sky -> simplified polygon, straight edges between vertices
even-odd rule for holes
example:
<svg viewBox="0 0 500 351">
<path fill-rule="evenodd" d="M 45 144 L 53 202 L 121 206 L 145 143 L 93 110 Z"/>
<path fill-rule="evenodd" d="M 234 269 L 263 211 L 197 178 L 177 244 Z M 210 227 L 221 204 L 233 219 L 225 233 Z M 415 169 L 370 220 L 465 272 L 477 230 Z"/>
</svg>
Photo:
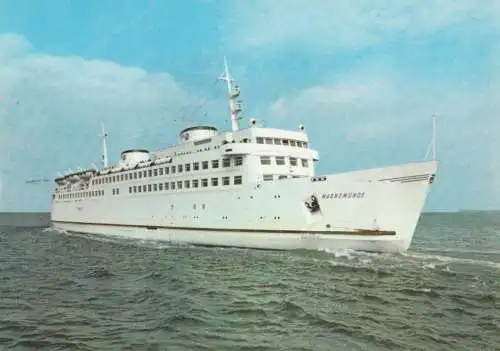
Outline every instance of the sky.
<svg viewBox="0 0 500 351">
<path fill-rule="evenodd" d="M 289 0 L 285 1 L 167 0 L 123 1 L 105 0 L 0 0 L 0 210 L 49 211 L 53 183 L 27 184 L 26 179 L 53 178 L 59 173 L 100 164 L 101 146 L 99 137 L 101 121 L 109 133 L 109 158 L 117 162 L 121 150 L 133 147 L 144 147 L 154 150 L 176 144 L 179 130 L 197 123 L 211 124 L 221 129 L 230 129 L 225 86 L 216 79 L 223 71 L 223 56 L 227 56 L 232 74 L 241 88 L 246 118 L 256 118 L 260 125 L 295 130 L 300 123 L 305 125 L 312 146 L 321 155 L 315 171 L 320 174 L 383 166 L 423 160 L 432 134 L 432 116 L 436 115 L 438 173 L 425 207 L 425 211 L 454 211 L 464 209 L 500 209 L 500 0 L 402 0 L 397 2 L 377 0 Z"/>
</svg>

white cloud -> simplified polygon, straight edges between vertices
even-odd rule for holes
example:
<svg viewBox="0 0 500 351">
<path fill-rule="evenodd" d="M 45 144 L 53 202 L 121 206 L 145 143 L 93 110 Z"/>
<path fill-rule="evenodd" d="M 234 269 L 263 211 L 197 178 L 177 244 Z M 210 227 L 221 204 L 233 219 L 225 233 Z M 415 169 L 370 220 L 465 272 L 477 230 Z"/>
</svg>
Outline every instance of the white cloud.
<svg viewBox="0 0 500 351">
<path fill-rule="evenodd" d="M 427 0 L 423 1 L 413 0 L 390 1 L 382 0 L 338 0 L 334 1 L 312 0 L 290 0 L 284 1 L 256 0 L 251 2 L 235 2 L 231 11 L 231 23 L 227 27 L 234 35 L 231 42 L 240 48 L 288 45 L 343 49 L 355 49 L 401 37 L 426 35 L 459 25 L 463 26 L 463 34 L 470 33 L 469 25 L 479 28 L 483 25 L 497 25 L 500 18 L 499 0 Z"/>
<path fill-rule="evenodd" d="M 431 208 L 437 209 L 440 203 L 445 209 L 500 207 L 500 167 L 500 140 L 495 131 L 500 130 L 500 85 L 493 79 L 474 84 L 455 84 L 451 82 L 441 82 L 413 79 L 385 70 L 385 76 L 378 70 L 369 74 L 367 70 L 361 69 L 363 73 L 344 77 L 346 83 L 334 83 L 327 81 L 292 94 L 278 97 L 269 107 L 265 116 L 290 129 L 300 123 L 305 124 L 312 146 L 320 151 L 319 172 L 340 171 L 355 168 L 373 167 L 396 163 L 422 160 L 431 137 L 431 115 L 437 114 L 438 156 L 442 163 L 438 176 L 439 182 L 431 194 Z"/>
<path fill-rule="evenodd" d="M 125 67 L 113 62 L 98 60 L 89 60 L 75 56 L 69 57 L 45 55 L 32 51 L 31 46 L 24 38 L 16 35 L 0 35 L 0 119 L 0 147 L 2 151 L 0 162 L 0 172 L 4 173 L 3 182 L 4 188 L 3 207 L 46 208 L 50 195 L 50 188 L 47 184 L 37 187 L 24 184 L 24 179 L 55 176 L 56 172 L 78 167 L 87 167 L 100 161 L 100 121 L 104 122 L 110 133 L 110 157 L 115 161 L 121 149 L 134 146 L 153 147 L 165 146 L 174 141 L 178 132 L 186 124 L 175 120 L 187 115 L 183 114 L 202 100 L 182 87 L 167 73 L 152 74 L 138 67 Z"/>
</svg>

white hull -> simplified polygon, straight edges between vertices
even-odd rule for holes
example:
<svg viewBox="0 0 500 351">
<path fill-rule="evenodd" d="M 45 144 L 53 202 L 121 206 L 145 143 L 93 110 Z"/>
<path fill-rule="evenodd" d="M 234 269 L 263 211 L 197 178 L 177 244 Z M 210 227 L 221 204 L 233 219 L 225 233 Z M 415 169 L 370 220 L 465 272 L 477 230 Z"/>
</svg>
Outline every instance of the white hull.
<svg viewBox="0 0 500 351">
<path fill-rule="evenodd" d="M 235 187 L 200 190 L 128 195 L 124 186 L 119 197 L 107 196 L 97 199 L 77 199 L 53 202 L 52 219 L 54 227 L 67 231 L 204 245 L 227 246 L 272 249 L 347 249 L 389 252 L 403 251 L 408 249 L 427 196 L 430 178 L 436 173 L 438 165 L 435 161 L 328 175 L 322 177 L 288 179 L 248 183 Z M 304 204 L 313 194 L 317 197 L 320 209 L 313 214 Z"/>
</svg>

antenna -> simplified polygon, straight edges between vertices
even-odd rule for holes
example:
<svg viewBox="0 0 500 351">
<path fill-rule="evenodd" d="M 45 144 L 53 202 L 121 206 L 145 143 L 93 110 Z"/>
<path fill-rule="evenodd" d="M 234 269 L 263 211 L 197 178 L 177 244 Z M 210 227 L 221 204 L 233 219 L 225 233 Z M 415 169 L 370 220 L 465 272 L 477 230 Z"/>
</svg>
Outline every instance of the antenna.
<svg viewBox="0 0 500 351">
<path fill-rule="evenodd" d="M 434 162 L 436 159 L 436 117 L 434 114 L 432 119 L 433 123 L 433 129 L 432 144 L 433 142 L 432 151 L 432 158 Z"/>
<path fill-rule="evenodd" d="M 432 138 L 431 142 L 428 147 L 424 160 L 427 160 L 429 156 L 429 154 L 432 150 L 432 160 L 435 161 L 436 159 L 436 117 L 434 113 L 432 116 Z"/>
<path fill-rule="evenodd" d="M 239 116 L 242 111 L 242 105 L 240 101 L 236 101 L 240 94 L 240 90 L 238 86 L 233 86 L 233 79 L 230 75 L 226 56 L 224 56 L 224 68 L 225 70 L 224 75 L 217 79 L 222 80 L 227 82 L 228 91 L 229 95 L 229 106 L 231 115 L 232 127 L 232 131 L 238 131 L 240 127 L 239 126 L 239 120 L 241 119 Z"/>
<path fill-rule="evenodd" d="M 102 137 L 102 148 L 103 148 L 102 152 L 102 156 L 103 166 L 104 168 L 108 167 L 108 161 L 107 142 L 106 138 L 107 140 L 108 133 L 106 132 L 105 131 L 104 125 L 101 121 L 101 126 L 102 134 L 99 136 Z"/>
</svg>

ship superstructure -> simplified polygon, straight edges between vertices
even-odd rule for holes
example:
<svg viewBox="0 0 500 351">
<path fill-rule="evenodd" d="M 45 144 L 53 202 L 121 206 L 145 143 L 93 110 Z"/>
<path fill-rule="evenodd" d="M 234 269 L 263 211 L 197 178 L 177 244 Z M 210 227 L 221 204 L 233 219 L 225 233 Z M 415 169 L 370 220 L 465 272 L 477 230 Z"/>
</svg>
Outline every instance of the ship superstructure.
<svg viewBox="0 0 500 351">
<path fill-rule="evenodd" d="M 295 131 L 260 127 L 255 119 L 250 119 L 247 126 L 241 127 L 242 104 L 239 100 L 240 90 L 234 83 L 225 60 L 225 73 L 220 79 L 227 82 L 232 129 L 228 131 L 221 131 L 210 125 L 199 125 L 186 128 L 180 132 L 178 143 L 171 147 L 154 152 L 144 149 L 130 149 L 122 152 L 119 162 L 109 166 L 107 152 L 107 133 L 102 129 L 103 151 L 103 166 L 66 174 L 55 179 L 56 184 L 52 206 L 52 220 L 55 227 L 71 231 L 208 245 L 280 249 L 348 248 L 373 251 L 393 251 L 406 250 L 410 245 L 416 225 L 438 166 L 435 160 L 381 168 L 316 176 L 315 164 L 319 159 L 318 152 L 310 147 L 308 135 L 303 125 L 299 125 Z"/>
</svg>

